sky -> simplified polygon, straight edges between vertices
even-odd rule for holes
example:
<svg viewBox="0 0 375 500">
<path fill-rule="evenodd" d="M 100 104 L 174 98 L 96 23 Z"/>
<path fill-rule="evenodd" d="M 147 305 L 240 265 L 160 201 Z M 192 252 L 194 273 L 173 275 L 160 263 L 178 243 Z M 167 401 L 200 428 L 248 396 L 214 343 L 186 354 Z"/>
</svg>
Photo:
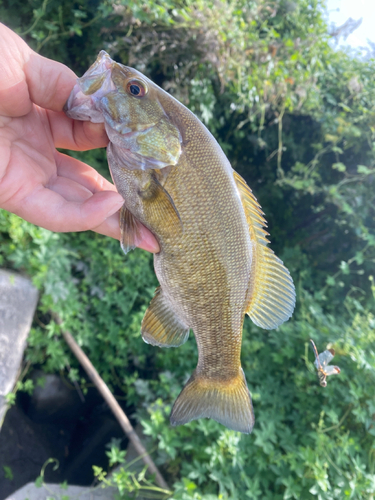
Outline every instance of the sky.
<svg viewBox="0 0 375 500">
<path fill-rule="evenodd" d="M 369 39 L 373 42 L 375 42 L 375 0 L 326 0 L 329 17 L 329 22 L 333 22 L 338 26 L 342 25 L 350 17 L 356 20 L 362 19 L 362 24 L 347 38 L 346 42 L 341 41 L 354 47 L 367 46 L 367 39 Z"/>
</svg>

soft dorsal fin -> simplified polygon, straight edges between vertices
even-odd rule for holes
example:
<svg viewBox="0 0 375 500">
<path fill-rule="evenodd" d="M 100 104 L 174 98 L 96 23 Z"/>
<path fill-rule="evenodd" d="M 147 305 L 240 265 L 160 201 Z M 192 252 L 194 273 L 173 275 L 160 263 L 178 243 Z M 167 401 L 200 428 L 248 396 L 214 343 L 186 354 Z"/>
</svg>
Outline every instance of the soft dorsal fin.
<svg viewBox="0 0 375 500">
<path fill-rule="evenodd" d="M 240 175 L 234 172 L 234 177 L 241 199 L 249 227 L 251 241 L 253 242 L 253 257 L 251 269 L 250 287 L 250 297 L 246 308 L 246 312 L 255 324 L 265 329 L 274 329 L 291 317 L 295 304 L 295 288 L 289 272 L 281 261 L 267 245 L 270 241 L 265 237 L 269 234 L 262 228 L 267 225 L 261 208 L 252 192 Z"/>
</svg>

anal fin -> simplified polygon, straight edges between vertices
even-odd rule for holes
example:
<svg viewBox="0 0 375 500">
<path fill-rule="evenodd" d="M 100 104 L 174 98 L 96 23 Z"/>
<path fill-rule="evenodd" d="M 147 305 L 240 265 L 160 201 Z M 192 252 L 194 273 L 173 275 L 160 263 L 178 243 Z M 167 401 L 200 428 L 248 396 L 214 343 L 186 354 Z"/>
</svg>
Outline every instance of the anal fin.
<svg viewBox="0 0 375 500">
<path fill-rule="evenodd" d="M 158 287 L 152 300 L 149 307 L 146 312 L 142 322 L 141 329 L 143 340 L 147 343 L 161 347 L 177 347 L 185 343 L 189 335 L 189 327 L 184 324 L 178 317 L 172 309 L 169 301 L 164 294 L 160 286 Z"/>
<path fill-rule="evenodd" d="M 291 317 L 295 306 L 295 290 L 293 281 L 288 270 L 281 261 L 268 246 L 267 233 L 263 228 L 266 224 L 261 208 L 252 192 L 240 175 L 234 172 L 234 178 L 239 192 L 249 228 L 250 238 L 253 244 L 253 256 L 251 268 L 251 276 L 249 286 L 249 300 L 246 308 L 246 312 L 257 326 L 266 329 L 274 329 Z"/>
<path fill-rule="evenodd" d="M 127 208 L 124 204 L 120 211 L 120 218 L 121 242 L 121 247 L 125 254 L 126 254 L 131 250 L 138 246 L 141 240 L 140 230 L 141 232 L 141 224 Z"/>
</svg>

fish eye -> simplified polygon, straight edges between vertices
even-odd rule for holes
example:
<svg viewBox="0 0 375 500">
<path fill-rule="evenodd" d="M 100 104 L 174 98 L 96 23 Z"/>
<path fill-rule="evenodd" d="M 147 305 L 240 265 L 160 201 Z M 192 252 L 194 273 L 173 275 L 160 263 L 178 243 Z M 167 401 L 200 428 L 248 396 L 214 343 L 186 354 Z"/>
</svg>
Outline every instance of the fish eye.
<svg viewBox="0 0 375 500">
<path fill-rule="evenodd" d="M 136 80 L 131 80 L 126 84 L 126 89 L 127 93 L 133 96 L 138 97 L 142 97 L 147 93 L 147 89 L 145 85 L 140 81 Z"/>
</svg>

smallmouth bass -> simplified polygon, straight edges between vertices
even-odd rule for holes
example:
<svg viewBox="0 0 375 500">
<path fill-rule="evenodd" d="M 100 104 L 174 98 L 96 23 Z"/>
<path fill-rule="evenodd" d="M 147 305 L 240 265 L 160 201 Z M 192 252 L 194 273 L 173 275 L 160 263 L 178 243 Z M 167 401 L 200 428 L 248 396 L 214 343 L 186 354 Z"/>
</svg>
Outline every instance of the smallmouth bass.
<svg viewBox="0 0 375 500">
<path fill-rule="evenodd" d="M 295 303 L 295 292 L 292 279 L 288 271 L 267 245 L 266 222 L 259 204 L 244 180 L 234 171 L 222 150 L 212 135 L 193 113 L 137 70 L 115 62 L 102 50 L 96 61 L 77 83 L 64 108 L 69 117 L 104 124 L 110 141 L 106 152 L 112 177 L 118 191 L 124 197 L 124 205 L 120 213 L 121 245 L 126 252 L 138 245 L 140 223 L 150 229 L 159 242 L 160 252 L 154 255 L 154 268 L 160 284 L 143 319 L 141 330 L 144 341 L 158 347 L 177 347 L 187 341 L 190 328 L 194 332 L 199 354 L 197 367 L 175 402 L 171 414 L 171 425 L 184 424 L 194 419 L 210 417 L 231 429 L 250 434 L 254 424 L 254 416 L 251 398 L 240 361 L 243 322 L 246 312 L 257 326 L 267 329 L 275 328 L 291 317 Z"/>
</svg>

